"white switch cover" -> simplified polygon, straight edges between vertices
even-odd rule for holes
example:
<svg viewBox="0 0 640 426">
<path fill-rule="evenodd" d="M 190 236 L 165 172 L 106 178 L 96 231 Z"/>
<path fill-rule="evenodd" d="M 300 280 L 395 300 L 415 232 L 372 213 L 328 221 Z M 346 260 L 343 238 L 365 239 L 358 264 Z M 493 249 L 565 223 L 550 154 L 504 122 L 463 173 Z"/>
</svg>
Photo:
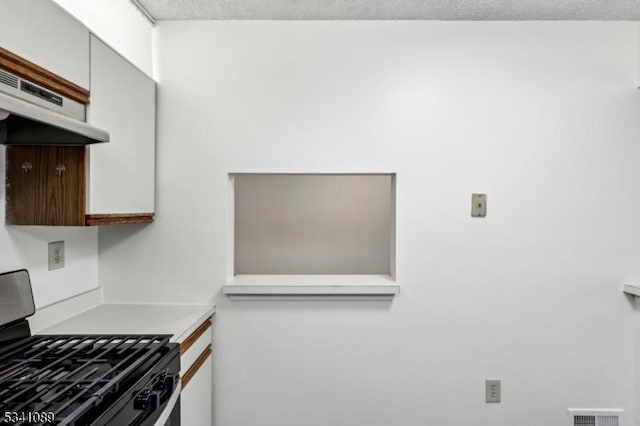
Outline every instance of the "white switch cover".
<svg viewBox="0 0 640 426">
<path fill-rule="evenodd" d="M 48 259 L 49 271 L 64 268 L 65 264 L 65 250 L 64 241 L 58 241 L 56 242 L 50 242 L 48 248 Z"/>
<path fill-rule="evenodd" d="M 486 194 L 473 193 L 472 196 L 472 214 L 471 212 L 472 217 L 486 217 L 486 210 L 487 198 Z"/>
<path fill-rule="evenodd" d="M 485 383 L 486 383 L 486 403 L 497 403 L 501 402 L 501 380 L 497 379 L 487 379 Z"/>
</svg>

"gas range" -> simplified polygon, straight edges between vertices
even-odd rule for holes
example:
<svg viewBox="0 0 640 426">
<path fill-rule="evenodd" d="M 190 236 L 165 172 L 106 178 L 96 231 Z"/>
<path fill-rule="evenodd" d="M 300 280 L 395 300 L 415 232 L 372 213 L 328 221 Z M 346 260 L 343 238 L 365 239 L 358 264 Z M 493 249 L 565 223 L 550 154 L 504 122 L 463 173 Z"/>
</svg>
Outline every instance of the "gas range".
<svg viewBox="0 0 640 426">
<path fill-rule="evenodd" d="M 34 313 L 28 271 L 22 270 L 0 275 L 0 299 L 6 305 L 8 295 L 16 298 L 11 315 L 19 317 L 0 325 L 0 424 L 15 425 L 146 425 L 179 425 L 180 363 L 179 345 L 170 343 L 168 335 L 39 335 L 31 336 L 25 317 Z M 9 312 L 1 306 L 0 312 Z"/>
</svg>

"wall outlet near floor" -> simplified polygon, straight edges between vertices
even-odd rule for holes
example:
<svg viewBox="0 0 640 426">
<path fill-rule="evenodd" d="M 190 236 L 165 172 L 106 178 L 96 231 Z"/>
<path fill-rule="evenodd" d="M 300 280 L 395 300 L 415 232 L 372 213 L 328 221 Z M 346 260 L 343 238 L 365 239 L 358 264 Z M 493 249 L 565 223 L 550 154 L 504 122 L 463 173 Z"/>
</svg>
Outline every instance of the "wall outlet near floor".
<svg viewBox="0 0 640 426">
<path fill-rule="evenodd" d="M 501 380 L 497 379 L 487 379 L 485 383 L 486 401 L 488 403 L 497 403 L 501 402 Z"/>
<path fill-rule="evenodd" d="M 50 242 L 48 246 L 48 267 L 49 271 L 64 268 L 65 264 L 65 245 L 64 241 L 58 241 L 56 242 Z"/>
</svg>

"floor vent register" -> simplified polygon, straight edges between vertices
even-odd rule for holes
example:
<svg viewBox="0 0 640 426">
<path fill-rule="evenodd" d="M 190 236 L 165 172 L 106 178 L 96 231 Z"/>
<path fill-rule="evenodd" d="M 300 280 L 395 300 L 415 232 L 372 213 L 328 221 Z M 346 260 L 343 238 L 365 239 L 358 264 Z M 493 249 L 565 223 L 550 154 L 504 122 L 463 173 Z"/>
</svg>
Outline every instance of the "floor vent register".
<svg viewBox="0 0 640 426">
<path fill-rule="evenodd" d="M 623 410 L 617 409 L 569 409 L 570 426 L 622 426 L 622 416 Z"/>
</svg>

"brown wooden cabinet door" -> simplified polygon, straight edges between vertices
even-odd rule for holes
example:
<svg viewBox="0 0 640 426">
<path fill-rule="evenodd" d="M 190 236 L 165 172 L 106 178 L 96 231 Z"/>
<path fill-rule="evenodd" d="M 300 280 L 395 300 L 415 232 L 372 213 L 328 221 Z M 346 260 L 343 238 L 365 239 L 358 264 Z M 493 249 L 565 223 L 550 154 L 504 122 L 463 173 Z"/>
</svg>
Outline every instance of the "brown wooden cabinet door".
<svg viewBox="0 0 640 426">
<path fill-rule="evenodd" d="M 33 146 L 7 146 L 6 167 L 7 184 L 6 197 L 6 224 L 27 225 L 37 225 L 72 226 L 85 225 L 85 147 Z"/>
</svg>

